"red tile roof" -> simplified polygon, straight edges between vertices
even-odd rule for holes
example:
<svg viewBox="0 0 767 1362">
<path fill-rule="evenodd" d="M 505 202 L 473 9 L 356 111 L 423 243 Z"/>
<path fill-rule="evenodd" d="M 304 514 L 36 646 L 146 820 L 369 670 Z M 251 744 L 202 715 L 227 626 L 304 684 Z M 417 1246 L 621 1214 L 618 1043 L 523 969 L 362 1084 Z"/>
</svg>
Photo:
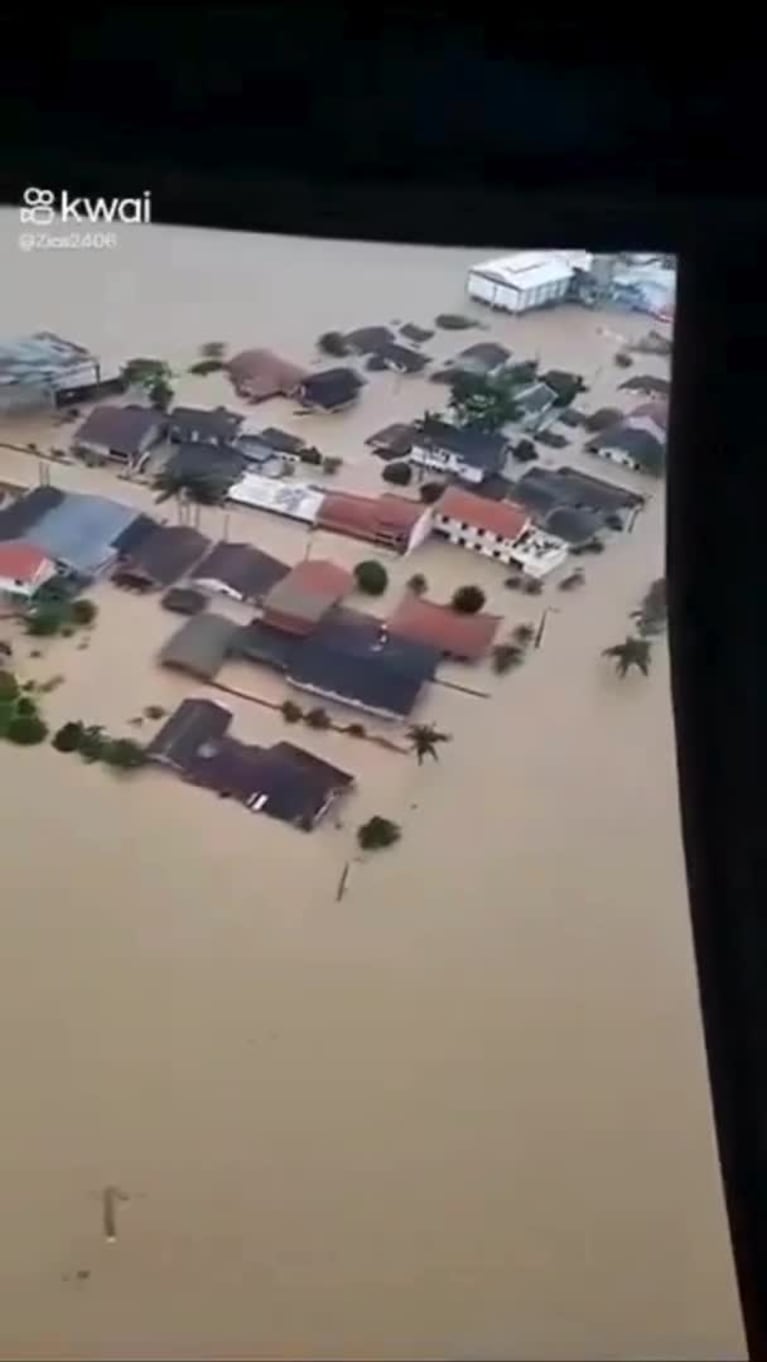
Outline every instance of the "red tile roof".
<svg viewBox="0 0 767 1362">
<path fill-rule="evenodd" d="M 495 501 L 463 490 L 457 487 L 448 487 L 435 504 L 435 513 L 470 525 L 475 528 L 488 531 L 502 538 L 515 539 L 526 529 L 530 519 L 528 510 L 512 501 Z"/>
<path fill-rule="evenodd" d="M 287 577 L 283 579 L 283 583 L 304 592 L 326 596 L 335 600 L 349 593 L 354 587 L 354 576 L 347 570 L 328 560 L 322 559 L 307 559 L 296 564 L 291 570 Z"/>
<path fill-rule="evenodd" d="M 266 398 L 272 395 L 289 394 L 296 390 L 306 375 L 306 371 L 266 349 L 251 349 L 237 354 L 228 362 L 226 367 L 234 385 L 247 390 L 248 395 Z"/>
<path fill-rule="evenodd" d="M 391 634 L 433 647 L 444 653 L 467 660 L 476 660 L 488 652 L 501 622 L 500 617 L 482 613 L 470 615 L 454 611 L 450 606 L 438 604 L 407 593 L 387 623 Z"/>
<path fill-rule="evenodd" d="M 407 538 L 426 509 L 421 504 L 393 494 L 385 493 L 377 497 L 370 497 L 342 492 L 330 492 L 324 498 L 318 514 L 317 523 L 321 528 L 375 541 L 382 537 L 398 537 Z"/>
<path fill-rule="evenodd" d="M 44 553 L 35 546 L 19 541 L 10 541 L 0 544 L 0 577 L 17 581 L 29 581 L 34 578 L 42 566 L 50 561 Z"/>
</svg>

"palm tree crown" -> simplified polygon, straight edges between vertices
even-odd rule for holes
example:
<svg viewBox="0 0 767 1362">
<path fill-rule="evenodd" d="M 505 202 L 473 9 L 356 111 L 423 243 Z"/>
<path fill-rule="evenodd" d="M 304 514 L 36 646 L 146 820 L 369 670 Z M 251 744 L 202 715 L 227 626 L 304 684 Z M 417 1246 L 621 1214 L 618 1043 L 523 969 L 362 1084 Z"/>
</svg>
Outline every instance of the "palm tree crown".
<svg viewBox="0 0 767 1362">
<path fill-rule="evenodd" d="M 437 745 L 449 740 L 449 735 L 442 733 L 432 724 L 417 724 L 410 727 L 407 735 L 412 749 L 416 755 L 420 766 L 427 754 L 435 760 L 438 760 Z"/>
<path fill-rule="evenodd" d="M 623 643 L 614 645 L 603 650 L 603 656 L 614 658 L 617 675 L 622 678 L 626 676 L 633 665 L 646 676 L 649 672 L 651 657 L 651 646 L 648 640 L 627 635 Z"/>
</svg>

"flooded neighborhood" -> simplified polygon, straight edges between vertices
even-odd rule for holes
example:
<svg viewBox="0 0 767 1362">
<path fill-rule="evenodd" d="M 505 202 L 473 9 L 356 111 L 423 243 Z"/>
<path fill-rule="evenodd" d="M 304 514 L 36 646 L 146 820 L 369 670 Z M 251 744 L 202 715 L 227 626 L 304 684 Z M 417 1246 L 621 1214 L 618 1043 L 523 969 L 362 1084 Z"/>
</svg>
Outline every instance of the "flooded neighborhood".
<svg viewBox="0 0 767 1362">
<path fill-rule="evenodd" d="M 6 1100 L 0 1182 L 0 1358 L 48 1358 L 711 1358 L 745 1355 L 708 1093 L 681 845 L 665 618 L 664 487 L 673 312 L 673 261 L 501 248 L 431 248 L 234 234 L 139 224 L 121 226 L 114 249 L 18 251 L 16 212 L 0 213 L 7 283 L 0 340 L 0 902 L 0 1027 Z"/>
</svg>

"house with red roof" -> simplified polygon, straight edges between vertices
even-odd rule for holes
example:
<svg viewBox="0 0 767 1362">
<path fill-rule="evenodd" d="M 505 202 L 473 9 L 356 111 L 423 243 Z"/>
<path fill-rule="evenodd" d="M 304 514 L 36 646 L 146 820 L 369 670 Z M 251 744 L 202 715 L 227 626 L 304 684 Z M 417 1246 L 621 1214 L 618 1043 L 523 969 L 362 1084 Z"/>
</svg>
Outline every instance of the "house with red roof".
<svg viewBox="0 0 767 1362">
<path fill-rule="evenodd" d="M 57 571 L 55 563 L 40 549 L 23 541 L 12 540 L 0 543 L 0 602 L 8 605 L 25 604 L 31 600 L 43 584 L 55 576 Z"/>
<path fill-rule="evenodd" d="M 268 627 L 304 637 L 311 633 L 333 608 L 337 606 L 354 589 L 354 579 L 351 573 L 328 560 L 310 559 L 299 563 L 270 589 L 263 599 L 263 621 Z"/>
<path fill-rule="evenodd" d="M 385 624 L 391 637 L 404 639 L 436 650 L 444 656 L 463 661 L 475 661 L 488 654 L 501 622 L 501 617 L 485 613 L 465 614 L 455 610 L 451 606 L 437 603 L 407 592 Z"/>
<path fill-rule="evenodd" d="M 432 529 L 432 510 L 418 502 L 390 493 L 372 497 L 343 492 L 329 492 L 324 497 L 317 516 L 317 526 L 328 531 L 367 541 L 406 555 L 425 541 Z"/>
<path fill-rule="evenodd" d="M 453 543 L 508 565 L 520 567 L 528 576 L 541 578 L 562 565 L 566 559 L 568 550 L 565 542 L 537 527 L 526 508 L 512 501 L 495 501 L 455 486 L 447 488 L 434 506 L 433 529 Z"/>
</svg>

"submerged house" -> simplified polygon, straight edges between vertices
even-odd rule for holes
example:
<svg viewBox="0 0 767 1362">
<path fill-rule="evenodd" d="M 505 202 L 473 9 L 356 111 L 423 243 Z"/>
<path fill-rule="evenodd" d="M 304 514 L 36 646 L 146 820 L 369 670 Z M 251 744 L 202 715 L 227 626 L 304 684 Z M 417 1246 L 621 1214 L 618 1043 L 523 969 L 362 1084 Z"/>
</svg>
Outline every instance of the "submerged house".
<svg viewBox="0 0 767 1362">
<path fill-rule="evenodd" d="M 210 540 L 192 526 L 159 526 L 132 551 L 121 556 L 112 577 L 116 584 L 142 590 L 159 589 L 170 586 L 188 573 L 209 548 Z"/>
<path fill-rule="evenodd" d="M 328 560 L 308 559 L 299 563 L 268 592 L 263 601 L 263 621 L 270 627 L 301 636 L 311 633 L 330 611 L 342 601 L 354 588 L 354 579 L 351 573 Z"/>
<path fill-rule="evenodd" d="M 172 770 L 191 783 L 237 801 L 252 813 L 261 812 L 306 831 L 313 829 L 337 801 L 354 786 L 354 777 L 289 742 L 280 742 L 269 748 L 244 743 L 229 735 L 232 714 L 221 706 L 205 699 L 186 699 L 177 709 L 148 746 L 147 755 L 151 762 Z"/>
<path fill-rule="evenodd" d="M 547 251 L 520 251 L 510 255 L 481 262 L 470 269 L 467 281 L 467 290 L 470 297 L 487 304 L 492 308 L 516 314 L 562 301 L 568 296 L 575 273 L 575 268 L 565 255 Z"/>
<path fill-rule="evenodd" d="M 244 420 L 243 416 L 220 407 L 210 410 L 179 406 L 172 409 L 167 418 L 167 433 L 170 440 L 184 444 L 190 444 L 198 442 L 210 445 L 231 445 Z"/>
<path fill-rule="evenodd" d="M 384 369 L 390 370 L 402 375 L 412 375 L 420 373 L 425 369 L 429 362 L 429 357 L 410 348 L 401 345 L 393 341 L 389 341 L 374 350 L 367 368 Z"/>
<path fill-rule="evenodd" d="M 137 466 L 145 454 L 164 437 L 165 415 L 153 408 L 136 405 L 114 406 L 104 405 L 95 408 L 75 433 L 72 444 L 75 453 L 101 460 L 108 460 L 128 466 Z"/>
<path fill-rule="evenodd" d="M 341 411 L 357 401 L 364 381 L 354 370 L 347 367 L 337 367 L 311 374 L 304 379 L 298 391 L 299 398 L 304 406 L 330 412 Z"/>
<path fill-rule="evenodd" d="M 43 585 L 57 574 L 56 565 L 43 551 L 33 545 L 12 540 L 0 543 L 0 610 L 5 606 L 13 607 L 28 604 Z"/>
<path fill-rule="evenodd" d="M 526 432 L 533 432 L 539 429 L 546 420 L 554 412 L 557 399 L 556 391 L 543 381 L 538 381 L 514 393 L 514 402 L 518 408 L 519 414 L 513 425 Z"/>
<path fill-rule="evenodd" d="M 452 362 L 451 369 L 480 376 L 486 376 L 496 373 L 502 369 L 511 357 L 511 352 L 503 345 L 493 342 L 479 342 L 463 350 Z"/>
<path fill-rule="evenodd" d="M 226 618 L 210 612 L 191 616 L 170 639 L 160 653 L 160 661 L 163 666 L 181 671 L 204 681 L 213 681 L 227 658 L 238 631 L 238 625 Z"/>
<path fill-rule="evenodd" d="M 154 523 L 135 508 L 101 496 L 62 491 L 51 488 L 40 488 L 0 513 L 0 541 L 18 539 L 35 546 L 62 571 L 90 581 L 114 566 L 131 531 L 135 530 L 134 543 L 154 528 Z"/>
<path fill-rule="evenodd" d="M 468 483 L 477 484 L 489 477 L 503 472 L 506 462 L 508 443 L 504 436 L 455 426 L 436 418 L 426 418 L 414 427 L 409 460 L 415 466 L 455 476 Z"/>
<path fill-rule="evenodd" d="M 280 357 L 270 350 L 257 348 L 240 352 L 227 363 L 226 368 L 231 381 L 238 395 L 251 402 L 260 402 L 276 396 L 291 396 L 297 393 L 306 374 L 304 369 Z"/>
<path fill-rule="evenodd" d="M 366 616 L 334 612 L 296 651 L 287 669 L 287 679 L 292 686 L 340 704 L 361 710 L 387 720 L 401 720 L 410 716 L 426 684 L 433 679 L 440 659 L 440 650 L 423 644 L 393 637 L 381 620 Z"/>
<path fill-rule="evenodd" d="M 511 501 L 495 501 L 455 487 L 448 487 L 434 506 L 434 530 L 454 543 L 507 565 L 516 565 L 533 577 L 541 578 L 562 565 L 566 559 L 568 550 L 565 542 L 535 526 L 527 509 Z"/>
<path fill-rule="evenodd" d="M 488 653 L 501 623 L 501 617 L 483 613 L 465 614 L 453 610 L 451 606 L 430 601 L 407 591 L 396 609 L 386 622 L 390 637 L 408 640 L 434 650 L 445 657 L 461 661 L 476 661 Z"/>
<path fill-rule="evenodd" d="M 660 433 L 639 423 L 628 420 L 600 434 L 585 447 L 597 456 L 635 471 L 657 476 L 661 475 L 665 468 L 665 441 Z"/>
<path fill-rule="evenodd" d="M 538 467 L 529 470 L 514 485 L 514 498 L 527 507 L 539 519 L 560 507 L 590 512 L 602 518 L 616 514 L 623 515 L 643 505 L 645 500 L 640 494 L 600 478 L 593 477 L 564 464 L 555 470 Z"/>
<path fill-rule="evenodd" d="M 431 532 L 432 513 L 430 508 L 395 494 L 385 493 L 372 497 L 342 492 L 329 492 L 324 497 L 315 522 L 318 528 L 366 541 L 405 555 L 422 544 Z"/>
<path fill-rule="evenodd" d="M 100 362 L 84 347 L 48 332 L 39 332 L 29 336 L 0 344 L 0 414 L 55 408 L 58 394 L 66 390 L 76 391 L 98 383 L 100 379 Z"/>
<path fill-rule="evenodd" d="M 289 567 L 277 559 L 247 543 L 222 541 L 215 545 L 195 568 L 191 578 L 195 587 L 207 593 L 224 595 L 234 600 L 260 603 L 270 590 L 290 572 Z"/>
</svg>

